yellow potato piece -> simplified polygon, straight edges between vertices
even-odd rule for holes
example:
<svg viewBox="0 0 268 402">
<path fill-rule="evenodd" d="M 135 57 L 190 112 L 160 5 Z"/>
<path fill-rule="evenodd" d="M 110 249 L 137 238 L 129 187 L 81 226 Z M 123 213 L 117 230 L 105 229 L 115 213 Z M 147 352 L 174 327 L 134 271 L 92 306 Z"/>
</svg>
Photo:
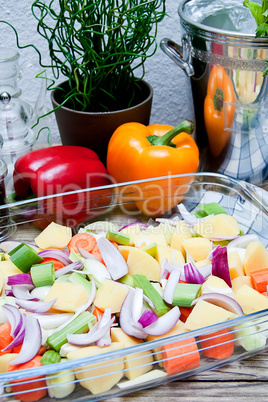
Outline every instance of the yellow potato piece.
<svg viewBox="0 0 268 402">
<path fill-rule="evenodd" d="M 123 376 L 124 362 L 124 356 L 123 356 L 91 364 L 77 368 L 75 375 L 80 382 L 81 386 L 89 390 L 93 394 L 99 394 L 110 390 L 113 386 L 117 384 Z M 118 342 L 112 342 L 111 345 L 104 347 L 92 346 L 84 347 L 68 353 L 66 358 L 69 360 L 73 360 L 113 352 L 122 348 L 122 344 Z"/>
<path fill-rule="evenodd" d="M 124 375 L 130 380 L 138 377 L 144 374 L 152 369 L 152 367 L 153 357 L 150 353 L 150 351 L 143 351 L 145 352 L 140 352 L 127 355 L 124 358 L 124 365 L 125 371 Z M 111 327 L 111 338 L 113 342 L 119 342 L 122 344 L 122 348 L 124 348 L 139 345 L 137 344 L 143 343 L 143 341 L 128 335 L 119 327 Z"/>
<path fill-rule="evenodd" d="M 194 307 L 192 311 L 188 317 L 185 323 L 185 328 L 189 330 L 194 330 L 221 322 L 225 321 L 234 317 L 233 313 L 211 303 L 207 302 L 203 300 L 199 300 Z"/>
<path fill-rule="evenodd" d="M 129 268 L 129 273 L 132 277 L 135 274 L 141 274 L 145 276 L 152 281 L 160 281 L 160 264 L 151 256 L 143 250 L 138 248 L 134 248 L 129 251 L 128 259 L 127 260 L 127 264 Z"/>
<path fill-rule="evenodd" d="M 244 258 L 243 267 L 245 274 L 246 275 L 250 275 L 252 272 L 261 270 L 267 268 L 268 268 L 268 252 L 260 241 L 254 241 L 249 244 L 246 250 L 245 256 Z"/>
<path fill-rule="evenodd" d="M 225 214 L 219 214 L 207 218 L 200 221 L 194 226 L 195 231 L 201 236 L 205 238 L 211 239 L 224 237 L 229 236 L 235 236 L 239 234 L 240 230 L 237 222 L 235 218 L 229 215 Z"/>
<path fill-rule="evenodd" d="M 120 312 L 122 304 L 123 304 L 124 300 L 128 293 L 128 289 L 120 283 L 108 279 L 104 279 L 97 291 L 94 302 L 95 306 L 103 311 L 107 308 L 111 308 L 111 313 L 116 313 Z"/>
<path fill-rule="evenodd" d="M 67 312 L 75 312 L 78 307 L 83 304 L 87 302 L 89 297 L 88 291 L 86 289 L 83 285 L 66 282 L 55 282 L 51 287 L 44 301 L 48 301 L 58 298 L 53 306 L 53 310 L 54 309 Z"/>
<path fill-rule="evenodd" d="M 236 293 L 240 287 L 241 288 L 244 285 L 248 285 L 249 287 L 254 288 L 252 281 L 252 280 L 251 276 L 242 275 L 244 276 L 239 276 L 233 279 L 232 280 L 232 288 L 234 293 Z"/>
<path fill-rule="evenodd" d="M 66 226 L 60 225 L 54 222 L 52 222 L 35 238 L 35 242 L 37 246 L 41 249 L 52 248 L 62 249 L 67 246 L 67 245 L 71 239 L 72 235 L 72 229 Z"/>
<path fill-rule="evenodd" d="M 239 303 L 243 310 L 244 314 L 248 314 L 263 310 L 268 308 L 268 298 L 249 286 L 245 284 L 239 288 L 235 293 L 235 300 Z"/>
<path fill-rule="evenodd" d="M 233 279 L 239 276 L 245 275 L 244 274 L 242 261 L 238 252 L 239 251 L 231 251 L 233 252 L 228 252 L 228 262 L 230 274 L 231 279 Z"/>
<path fill-rule="evenodd" d="M 183 265 L 185 262 L 184 256 L 183 256 L 182 252 L 169 246 L 165 246 L 157 245 L 156 254 L 155 259 L 159 262 L 160 266 L 164 260 L 167 259 L 167 260 L 170 264 L 179 265 Z"/>
<path fill-rule="evenodd" d="M 190 239 L 192 236 L 189 226 L 182 220 L 180 220 L 177 224 L 173 233 L 171 240 L 170 246 L 173 248 L 178 250 L 183 254 L 184 258 L 186 257 L 186 253 L 184 248 L 183 245 L 183 241 L 187 239 Z"/>
<path fill-rule="evenodd" d="M 186 240 L 183 241 L 182 244 L 185 250 L 189 251 L 188 252 L 191 256 L 196 262 L 201 261 L 206 259 L 211 252 L 212 250 L 212 242 L 208 239 L 200 237 L 193 237 L 193 238 Z"/>
</svg>

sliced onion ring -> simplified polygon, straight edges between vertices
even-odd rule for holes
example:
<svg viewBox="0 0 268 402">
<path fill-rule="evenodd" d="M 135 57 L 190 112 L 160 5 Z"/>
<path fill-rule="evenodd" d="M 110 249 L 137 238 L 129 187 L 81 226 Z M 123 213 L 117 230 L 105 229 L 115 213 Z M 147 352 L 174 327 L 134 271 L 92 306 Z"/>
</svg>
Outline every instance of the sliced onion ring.
<svg viewBox="0 0 268 402">
<path fill-rule="evenodd" d="M 19 299 L 16 298 L 16 304 L 22 308 L 30 312 L 37 313 L 44 313 L 50 310 L 55 303 L 57 299 L 57 298 L 50 301 L 44 302 L 39 301 L 35 301 Z"/>
<path fill-rule="evenodd" d="M 23 319 L 21 311 L 16 307 L 12 305 L 8 304 L 5 304 L 1 307 L 4 309 L 6 317 L 9 322 L 11 326 L 11 333 L 10 333 L 13 338 L 15 338 L 21 328 Z"/>
<path fill-rule="evenodd" d="M 82 257 L 86 259 L 92 259 L 100 261 L 100 258 L 99 258 L 86 250 L 78 246 L 77 247 L 77 248 Z"/>
<path fill-rule="evenodd" d="M 241 307 L 238 302 L 231 297 L 223 294 L 217 293 L 207 293 L 202 295 L 197 298 L 192 302 L 192 306 L 194 306 L 198 301 L 202 300 L 206 301 L 223 308 L 231 312 L 240 316 L 244 315 L 243 311 Z"/>
<path fill-rule="evenodd" d="M 34 285 L 13 285 L 12 288 L 12 292 L 15 298 L 26 300 L 37 300 L 31 295 L 30 290 L 34 289 Z"/>
<path fill-rule="evenodd" d="M 56 259 L 63 263 L 65 265 L 71 264 L 72 262 L 68 256 L 65 251 L 57 249 L 47 249 L 39 252 L 38 255 L 44 258 L 51 258 Z"/>
<path fill-rule="evenodd" d="M 243 248 L 247 248 L 248 244 L 252 242 L 257 241 L 259 240 L 257 235 L 252 233 L 253 234 L 247 234 L 241 235 L 237 237 L 233 240 L 227 245 L 227 249 L 234 247 Z"/>
<path fill-rule="evenodd" d="M 147 335 L 143 330 L 141 324 L 137 322 L 135 323 L 133 319 L 132 311 L 133 305 L 133 301 L 135 294 L 136 289 L 130 289 L 121 307 L 119 319 L 120 321 L 120 325 L 123 331 L 127 334 L 131 336 L 133 336 L 139 339 L 144 339 L 148 336 Z"/>
<path fill-rule="evenodd" d="M 67 337 L 68 342 L 77 345 L 88 345 L 92 343 L 96 342 L 106 335 L 107 331 L 110 329 L 114 321 L 114 318 L 111 319 L 102 326 L 101 323 L 103 316 L 100 321 L 98 321 L 88 333 L 82 334 L 68 334 Z M 105 316 L 104 319 L 106 320 Z"/>
<path fill-rule="evenodd" d="M 42 334 L 40 325 L 38 320 L 34 316 L 30 315 L 25 315 L 25 333 L 23 342 L 21 350 L 14 360 L 9 363 L 14 364 L 22 364 L 27 362 L 36 356 L 39 350 L 42 343 Z"/>
<path fill-rule="evenodd" d="M 76 261 L 74 262 L 69 264 L 64 267 L 59 269 L 55 271 L 55 277 L 56 279 L 60 276 L 64 275 L 72 271 L 73 270 L 78 270 L 83 268 L 83 264 L 82 261 Z"/>
<path fill-rule="evenodd" d="M 158 318 L 158 320 L 148 326 L 143 328 L 144 332 L 145 332 L 149 335 L 153 335 L 157 336 L 159 335 L 163 335 L 170 331 L 176 324 L 180 317 L 180 312 L 179 307 L 176 306 L 172 308 L 172 309 L 162 316 Z"/>
<path fill-rule="evenodd" d="M 20 273 L 22 274 L 17 274 L 9 276 L 7 280 L 7 285 L 11 286 L 16 285 L 33 285 L 32 279 L 30 274 L 26 273 Z"/>
<path fill-rule="evenodd" d="M 102 236 L 97 241 L 98 246 L 102 257 L 109 272 L 113 280 L 120 279 L 128 273 L 128 266 L 124 258 L 120 252 L 106 237 Z"/>
</svg>

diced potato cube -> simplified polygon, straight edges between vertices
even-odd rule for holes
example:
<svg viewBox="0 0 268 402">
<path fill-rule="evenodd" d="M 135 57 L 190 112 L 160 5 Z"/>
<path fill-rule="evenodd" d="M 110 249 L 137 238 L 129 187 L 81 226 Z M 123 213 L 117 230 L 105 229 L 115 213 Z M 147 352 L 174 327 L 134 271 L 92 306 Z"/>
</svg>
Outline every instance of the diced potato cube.
<svg viewBox="0 0 268 402">
<path fill-rule="evenodd" d="M 107 362 L 106 360 L 96 363 L 77 368 L 75 375 L 77 379 L 81 381 L 80 384 L 94 395 L 109 391 L 112 387 L 118 383 L 123 376 L 124 362 L 124 356 L 121 357 L 113 358 Z M 78 350 L 73 351 L 67 354 L 67 360 L 73 360 L 113 352 L 122 348 L 121 342 L 112 342 L 111 345 L 104 347 L 92 346 L 84 347 Z"/>
<path fill-rule="evenodd" d="M 52 248 L 62 249 L 67 246 L 67 245 L 71 239 L 72 235 L 72 231 L 70 227 L 65 226 L 57 224 L 57 223 L 52 222 L 35 238 L 35 242 L 37 246 L 41 249 Z"/>
<path fill-rule="evenodd" d="M 263 310 L 268 308 L 268 298 L 249 286 L 247 285 L 243 285 L 243 286 L 239 288 L 235 294 L 235 300 L 239 303 L 243 310 L 244 314 L 248 314 Z"/>
<path fill-rule="evenodd" d="M 124 360 L 125 376 L 130 380 L 138 377 L 144 374 L 152 369 L 152 365 L 149 363 L 153 362 L 153 358 L 149 351 L 140 352 L 131 354 L 125 356 Z M 122 344 L 122 348 L 126 348 L 128 347 L 135 346 L 143 342 L 143 341 L 128 335 L 119 327 L 111 327 L 111 338 L 113 342 L 119 342 Z"/>
<path fill-rule="evenodd" d="M 182 244 L 184 248 L 191 256 L 196 262 L 199 261 L 206 259 L 211 252 L 212 250 L 212 242 L 208 239 L 200 237 L 194 237 L 190 239 L 188 239 L 183 241 Z"/>
<path fill-rule="evenodd" d="M 134 248 L 129 251 L 127 262 L 129 269 L 129 273 L 132 277 L 135 274 L 141 274 L 145 276 L 152 281 L 160 281 L 160 264 L 151 256 L 143 250 L 138 248 Z"/>
<path fill-rule="evenodd" d="M 189 330 L 194 330 L 221 322 L 225 321 L 234 317 L 233 313 L 213 304 L 203 300 L 199 300 L 194 307 L 192 311 L 188 317 L 185 323 L 185 328 Z"/>
<path fill-rule="evenodd" d="M 264 246 L 260 241 L 254 241 L 249 244 L 246 250 L 246 252 L 243 264 L 245 275 L 250 275 L 252 272 L 261 270 L 267 268 L 268 268 L 268 252 Z"/>
<path fill-rule="evenodd" d="M 89 296 L 88 292 L 84 286 L 80 284 L 71 283 L 69 282 L 58 282 L 56 281 L 51 287 L 46 297 L 45 296 L 45 301 L 49 301 L 55 299 L 57 299 L 54 305 L 53 304 L 53 309 L 68 312 L 75 312 L 78 307 L 88 301 Z"/>
<path fill-rule="evenodd" d="M 128 293 L 128 289 L 123 285 L 117 282 L 108 279 L 104 279 L 100 285 L 97 291 L 94 302 L 95 306 L 103 311 L 107 308 L 111 308 L 111 313 L 116 313 L 120 312 L 122 304 L 123 304 L 124 300 Z"/>
</svg>

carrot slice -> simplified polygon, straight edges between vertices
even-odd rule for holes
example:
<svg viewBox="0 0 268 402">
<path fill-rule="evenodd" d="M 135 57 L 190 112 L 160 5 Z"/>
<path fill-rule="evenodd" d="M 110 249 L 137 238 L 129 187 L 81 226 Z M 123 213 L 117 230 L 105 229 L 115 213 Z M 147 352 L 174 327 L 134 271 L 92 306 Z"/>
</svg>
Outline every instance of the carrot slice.
<svg viewBox="0 0 268 402">
<path fill-rule="evenodd" d="M 200 344 L 201 348 L 203 349 L 202 352 L 205 356 L 219 360 L 224 359 L 229 357 L 233 354 L 234 348 L 234 343 L 233 336 L 230 332 L 230 328 L 220 330 L 212 333 L 199 336 Z"/>
<path fill-rule="evenodd" d="M 194 338 L 190 338 L 185 340 L 184 340 L 163 346 L 163 356 L 165 360 L 163 361 L 165 371 L 169 375 L 175 374 L 181 372 L 196 368 L 200 365 L 200 357 L 197 345 Z"/>
<path fill-rule="evenodd" d="M 79 252 L 77 248 L 77 246 L 80 247 L 89 252 L 93 252 L 92 251 L 97 243 L 95 237 L 88 233 L 77 233 L 77 234 L 73 236 L 68 244 L 68 249 L 70 253 L 72 248 L 77 254 Z"/>
<path fill-rule="evenodd" d="M 98 322 L 102 316 L 104 312 L 105 311 L 103 311 L 100 309 L 96 307 L 95 307 L 92 313 L 96 318 Z"/>
<path fill-rule="evenodd" d="M 7 353 L 11 353 L 12 351 L 13 350 L 9 350 L 5 352 L 3 352 L 1 350 L 3 349 L 7 346 L 13 341 L 13 337 L 10 335 L 11 331 L 11 326 L 9 322 L 6 322 L 0 325 L 0 326 L 0 356 L 5 354 Z"/>
<path fill-rule="evenodd" d="M 185 323 L 193 308 L 194 307 L 184 307 L 180 306 L 180 310 L 181 314 L 180 316 L 180 320 Z"/>
<path fill-rule="evenodd" d="M 46 387 L 46 382 L 44 376 L 35 376 L 37 377 L 26 378 L 28 379 L 22 378 L 11 382 L 12 392 L 24 392 L 26 393 L 18 394 L 14 395 L 15 398 L 24 402 L 33 402 L 37 401 L 46 395 L 47 391 L 46 389 L 37 389 L 39 388 Z M 18 365 L 10 365 L 8 371 L 13 371 L 33 368 L 41 366 L 41 356 L 35 356 L 33 359 L 26 363 Z M 22 384 L 17 384 L 20 382 L 27 382 Z M 32 380 L 38 380 L 36 381 L 28 383 Z M 12 385 L 12 382 L 16 383 L 17 385 Z"/>
<path fill-rule="evenodd" d="M 54 267 L 55 271 L 64 267 L 64 264 L 60 261 L 56 259 L 47 257 L 45 257 L 43 261 L 42 260 L 41 264 L 44 263 L 53 262 Z"/>
<path fill-rule="evenodd" d="M 250 273 L 251 278 L 254 289 L 261 293 L 265 292 L 267 291 L 268 279 L 268 268 L 266 269 L 264 269 L 253 272 Z"/>
</svg>

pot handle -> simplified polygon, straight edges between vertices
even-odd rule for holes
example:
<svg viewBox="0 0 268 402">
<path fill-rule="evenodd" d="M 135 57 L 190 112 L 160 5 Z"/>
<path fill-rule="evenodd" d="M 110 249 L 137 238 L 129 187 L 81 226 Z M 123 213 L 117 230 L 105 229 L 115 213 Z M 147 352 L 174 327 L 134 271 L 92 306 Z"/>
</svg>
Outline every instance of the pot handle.
<svg viewBox="0 0 268 402">
<path fill-rule="evenodd" d="M 190 77 L 194 75 L 194 69 L 192 65 L 189 61 L 189 57 L 187 55 L 187 59 L 183 59 L 183 46 L 182 46 L 171 40 L 167 38 L 165 38 L 161 40 L 160 44 L 160 48 L 182 69 L 183 69 L 187 76 Z M 187 43 L 186 38 L 182 39 L 182 44 Z"/>
</svg>

